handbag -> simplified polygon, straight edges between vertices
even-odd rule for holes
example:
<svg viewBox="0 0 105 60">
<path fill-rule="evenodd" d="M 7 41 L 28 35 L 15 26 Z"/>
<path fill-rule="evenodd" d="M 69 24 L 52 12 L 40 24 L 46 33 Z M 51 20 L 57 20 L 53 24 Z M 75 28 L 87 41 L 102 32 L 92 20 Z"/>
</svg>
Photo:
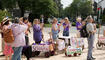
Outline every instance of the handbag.
<svg viewBox="0 0 105 60">
<path fill-rule="evenodd" d="M 8 29 L 4 32 L 3 33 L 3 37 L 5 42 L 8 43 L 13 43 L 14 42 L 14 38 L 13 34 L 12 29 Z"/>
</svg>

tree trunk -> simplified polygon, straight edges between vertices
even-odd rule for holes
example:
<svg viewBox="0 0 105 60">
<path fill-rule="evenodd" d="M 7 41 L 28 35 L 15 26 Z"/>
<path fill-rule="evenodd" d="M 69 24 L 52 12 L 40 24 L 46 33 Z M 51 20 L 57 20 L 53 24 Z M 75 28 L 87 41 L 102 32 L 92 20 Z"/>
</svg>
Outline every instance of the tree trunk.
<svg viewBox="0 0 105 60">
<path fill-rule="evenodd" d="M 24 17 L 25 10 L 23 6 L 22 6 L 20 1 L 18 1 L 18 5 L 21 11 L 21 15 L 19 16 Z"/>
<path fill-rule="evenodd" d="M 21 12 L 21 17 L 24 17 L 25 10 L 22 8 L 20 8 Z"/>
</svg>

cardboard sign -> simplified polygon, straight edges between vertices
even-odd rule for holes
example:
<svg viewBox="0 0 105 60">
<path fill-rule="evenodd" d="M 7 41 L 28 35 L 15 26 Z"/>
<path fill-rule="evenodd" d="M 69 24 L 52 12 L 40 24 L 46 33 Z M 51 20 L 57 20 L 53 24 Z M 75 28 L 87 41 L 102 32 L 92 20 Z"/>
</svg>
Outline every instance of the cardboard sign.
<svg viewBox="0 0 105 60">
<path fill-rule="evenodd" d="M 32 51 L 34 52 L 35 51 L 39 51 L 48 52 L 49 50 L 49 45 L 32 45 Z"/>
<path fill-rule="evenodd" d="M 62 50 L 65 49 L 65 44 L 64 40 L 59 40 L 58 43 L 58 50 Z"/>
<path fill-rule="evenodd" d="M 67 55 L 73 55 L 74 53 L 81 54 L 82 52 L 82 48 L 76 48 L 69 46 L 68 47 L 66 50 Z"/>
<path fill-rule="evenodd" d="M 101 43 L 105 43 L 105 37 L 99 37 L 99 42 Z"/>
<path fill-rule="evenodd" d="M 83 46 L 84 44 L 84 40 L 83 42 L 84 38 L 79 38 L 73 37 L 70 39 L 70 43 L 72 47 L 74 47 L 78 48 Z"/>
</svg>

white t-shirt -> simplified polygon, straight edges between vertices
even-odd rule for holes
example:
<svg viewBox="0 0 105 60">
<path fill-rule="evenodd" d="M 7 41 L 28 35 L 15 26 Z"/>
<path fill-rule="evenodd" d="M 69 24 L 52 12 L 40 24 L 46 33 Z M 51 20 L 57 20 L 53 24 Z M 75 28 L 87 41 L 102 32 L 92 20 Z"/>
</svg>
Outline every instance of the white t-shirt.
<svg viewBox="0 0 105 60">
<path fill-rule="evenodd" d="M 90 32 L 94 31 L 94 24 L 90 23 L 88 23 L 86 27 L 87 31 Z"/>
</svg>

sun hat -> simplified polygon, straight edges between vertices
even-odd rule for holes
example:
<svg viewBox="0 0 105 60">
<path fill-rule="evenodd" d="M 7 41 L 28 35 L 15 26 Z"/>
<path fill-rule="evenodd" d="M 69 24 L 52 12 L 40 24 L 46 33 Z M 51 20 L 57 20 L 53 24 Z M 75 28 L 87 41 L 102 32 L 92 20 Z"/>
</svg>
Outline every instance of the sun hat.
<svg viewBox="0 0 105 60">
<path fill-rule="evenodd" d="M 4 25 L 7 21 L 11 20 L 10 19 L 6 17 L 7 18 L 5 18 L 1 21 Z"/>
</svg>

